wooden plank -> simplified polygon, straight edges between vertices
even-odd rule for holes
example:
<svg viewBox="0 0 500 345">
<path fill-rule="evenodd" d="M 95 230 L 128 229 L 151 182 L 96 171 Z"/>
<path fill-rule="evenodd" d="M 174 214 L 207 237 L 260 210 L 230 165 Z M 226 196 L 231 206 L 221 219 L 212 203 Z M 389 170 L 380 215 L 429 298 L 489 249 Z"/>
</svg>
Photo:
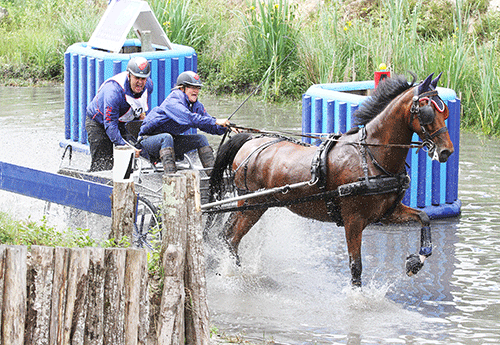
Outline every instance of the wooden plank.
<svg viewBox="0 0 500 345">
<path fill-rule="evenodd" d="M 89 345 L 102 345 L 104 340 L 103 330 L 104 314 L 104 287 L 105 273 L 104 258 L 105 250 L 102 248 L 89 248 L 89 260 L 88 283 L 87 305 L 86 328 L 84 336 L 84 344 Z"/>
<path fill-rule="evenodd" d="M 16 345 L 24 345 L 24 332 L 25 326 L 27 291 L 26 293 L 27 248 L 24 246 L 8 246 L 5 250 L 5 261 L 4 290 L 2 330 L 1 336 L 3 344 Z"/>
<path fill-rule="evenodd" d="M 49 333 L 50 337 L 49 341 L 49 345 L 63 344 L 63 322 L 65 315 L 66 297 L 66 293 L 68 281 L 68 272 L 69 252 L 69 248 L 56 247 L 54 251 L 54 268 L 53 291 L 52 299 L 51 320 Z"/>
<path fill-rule="evenodd" d="M 158 317 L 157 338 L 158 344 L 167 345 L 183 344 L 185 338 L 184 307 L 185 299 L 184 276 L 184 267 L 185 259 L 187 222 L 186 199 L 186 177 L 182 175 L 170 175 L 163 178 L 163 212 L 162 216 L 163 232 L 161 255 L 164 272 L 163 290 L 162 294 L 160 311 Z"/>
<path fill-rule="evenodd" d="M 65 312 L 63 322 L 64 327 L 63 334 L 63 344 L 69 344 L 76 345 L 83 344 L 86 315 L 86 299 L 88 287 L 88 280 L 87 282 L 89 263 L 89 250 L 80 248 L 72 248 L 70 251 L 68 269 L 68 279 Z"/>
<path fill-rule="evenodd" d="M 141 299 L 148 297 L 146 296 L 141 296 L 141 285 L 142 277 L 147 267 L 147 261 L 146 252 L 141 249 L 128 248 L 126 251 L 125 281 L 125 292 L 124 296 L 125 300 L 124 318 L 125 322 L 124 327 L 124 331 L 125 345 L 137 345 L 139 340 L 140 308 Z"/>
<path fill-rule="evenodd" d="M 25 344 L 49 345 L 49 340 L 50 321 L 51 313 L 52 291 L 54 272 L 54 247 L 31 246 L 30 255 L 28 255 L 27 288 L 28 292 L 26 324 L 25 329 Z"/>
<path fill-rule="evenodd" d="M 206 281 L 205 274 L 205 260 L 202 231 L 202 218 L 199 185 L 200 181 L 199 171 L 193 170 L 183 172 L 187 178 L 187 226 L 186 269 L 185 276 L 186 294 L 190 293 L 186 301 L 185 311 L 186 315 L 186 340 L 188 344 L 199 345 L 209 344 L 210 339 L 209 311 L 207 303 Z"/>
<path fill-rule="evenodd" d="M 126 257 L 126 250 L 119 248 L 109 248 L 105 250 L 105 265 L 106 269 L 105 278 L 104 305 L 104 340 L 103 344 L 108 345 L 124 344 L 124 281 Z"/>
</svg>

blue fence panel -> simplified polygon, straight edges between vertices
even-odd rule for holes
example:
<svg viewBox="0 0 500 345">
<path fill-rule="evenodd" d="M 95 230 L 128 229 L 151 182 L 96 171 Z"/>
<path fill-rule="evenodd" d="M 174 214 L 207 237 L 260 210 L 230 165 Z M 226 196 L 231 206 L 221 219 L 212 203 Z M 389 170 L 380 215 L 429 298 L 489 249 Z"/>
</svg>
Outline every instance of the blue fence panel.
<svg viewBox="0 0 500 345">
<path fill-rule="evenodd" d="M 77 150 L 88 152 L 87 135 L 85 129 L 85 116 L 87 104 L 91 101 L 104 81 L 116 74 L 125 70 L 129 59 L 134 56 L 142 56 L 150 61 L 152 69 L 151 77 L 154 84 L 154 91 L 149 101 L 150 108 L 160 105 L 175 85 L 178 75 L 185 70 L 197 70 L 197 55 L 193 48 L 185 46 L 172 44 L 172 50 L 165 50 L 161 47 L 154 45 L 155 51 L 147 52 L 124 54 L 111 53 L 90 48 L 86 43 L 76 43 L 68 48 L 65 54 L 65 137 L 61 143 L 61 147 L 70 144 Z M 125 42 L 124 47 L 140 47 L 140 40 L 130 39 Z"/>
<path fill-rule="evenodd" d="M 110 217 L 112 208 L 111 201 L 112 187 L 102 184 L 77 179 L 70 177 L 28 168 L 3 162 L 0 162 L 0 189 L 19 194 L 75 208 Z"/>
</svg>

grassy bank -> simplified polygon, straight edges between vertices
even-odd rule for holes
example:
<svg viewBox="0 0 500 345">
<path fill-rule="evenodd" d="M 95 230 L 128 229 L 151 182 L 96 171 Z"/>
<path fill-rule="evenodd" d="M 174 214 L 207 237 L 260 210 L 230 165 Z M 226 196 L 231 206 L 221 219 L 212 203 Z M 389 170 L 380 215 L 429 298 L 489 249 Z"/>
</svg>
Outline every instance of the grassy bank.
<svg viewBox="0 0 500 345">
<path fill-rule="evenodd" d="M 88 236 L 87 231 L 83 230 L 63 231 L 59 231 L 48 225 L 46 219 L 38 221 L 34 221 L 30 219 L 22 220 L 16 220 L 4 212 L 0 212 L 0 244 L 11 245 L 21 245 L 30 246 L 34 245 L 49 246 L 79 247 L 96 246 L 96 242 Z"/>
<path fill-rule="evenodd" d="M 500 135 L 500 44 L 497 37 L 500 30 L 500 14 L 487 11 L 487 0 L 457 0 L 455 6 L 443 0 L 427 2 L 420 0 L 391 0 L 325 1 L 321 5 L 305 0 L 271 0 L 264 2 L 253 0 L 167 0 L 148 0 L 172 42 L 192 46 L 199 54 L 199 71 L 212 93 L 246 94 L 262 82 L 260 97 L 272 101 L 298 99 L 311 84 L 371 79 L 378 65 L 384 61 L 394 73 L 415 72 L 420 79 L 433 72 L 444 72 L 439 85 L 454 89 L 462 100 L 463 111 L 462 126 L 491 135 Z M 33 84 L 49 80 L 63 82 L 63 52 L 73 43 L 88 40 L 106 7 L 106 0 L 0 0 L 0 7 L 7 8 L 9 15 L 0 22 L 0 81 L 4 84 Z"/>
</svg>

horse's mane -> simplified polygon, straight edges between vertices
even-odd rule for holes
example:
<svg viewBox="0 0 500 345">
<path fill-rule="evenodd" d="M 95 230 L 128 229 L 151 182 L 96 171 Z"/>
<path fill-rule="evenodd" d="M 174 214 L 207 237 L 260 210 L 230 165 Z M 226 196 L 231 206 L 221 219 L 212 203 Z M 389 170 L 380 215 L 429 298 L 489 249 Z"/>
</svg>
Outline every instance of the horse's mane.
<svg viewBox="0 0 500 345">
<path fill-rule="evenodd" d="M 354 125 L 365 125 L 383 111 L 392 100 L 405 91 L 413 87 L 416 79 L 416 75 L 412 74 L 413 80 L 410 84 L 404 75 L 396 75 L 390 78 L 385 79 L 379 83 L 373 94 L 365 101 L 362 104 L 355 112 L 353 115 L 354 119 Z"/>
</svg>

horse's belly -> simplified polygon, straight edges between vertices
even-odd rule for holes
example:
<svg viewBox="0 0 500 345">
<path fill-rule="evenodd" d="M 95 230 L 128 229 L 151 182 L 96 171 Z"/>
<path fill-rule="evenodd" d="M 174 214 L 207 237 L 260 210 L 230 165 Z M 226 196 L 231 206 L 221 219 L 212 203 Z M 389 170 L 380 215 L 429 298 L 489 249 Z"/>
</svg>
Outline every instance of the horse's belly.
<svg viewBox="0 0 500 345">
<path fill-rule="evenodd" d="M 320 221 L 325 222 L 332 222 L 332 218 L 328 215 L 325 202 L 322 200 L 320 201 L 303 203 L 295 205 L 288 206 L 288 209 L 292 212 L 298 215 L 303 217 Z"/>
</svg>

